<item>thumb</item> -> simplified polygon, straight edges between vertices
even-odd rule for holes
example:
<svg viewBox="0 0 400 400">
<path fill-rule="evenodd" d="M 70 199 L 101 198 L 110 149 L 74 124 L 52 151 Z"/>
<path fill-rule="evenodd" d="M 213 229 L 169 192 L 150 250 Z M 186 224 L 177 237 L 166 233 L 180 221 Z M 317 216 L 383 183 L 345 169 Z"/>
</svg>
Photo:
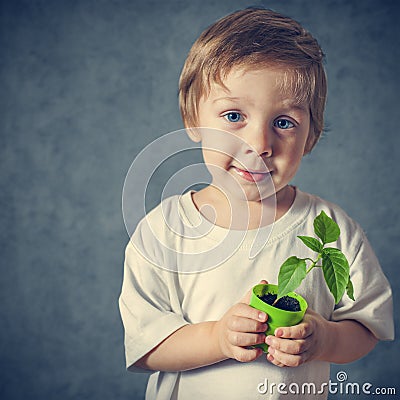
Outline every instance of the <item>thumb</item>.
<svg viewBox="0 0 400 400">
<path fill-rule="evenodd" d="M 251 288 L 240 301 L 242 303 L 249 304 L 250 302 L 251 297 L 252 293 L 252 288 Z M 262 280 L 257 284 L 268 284 L 268 281 L 264 280 Z"/>
</svg>

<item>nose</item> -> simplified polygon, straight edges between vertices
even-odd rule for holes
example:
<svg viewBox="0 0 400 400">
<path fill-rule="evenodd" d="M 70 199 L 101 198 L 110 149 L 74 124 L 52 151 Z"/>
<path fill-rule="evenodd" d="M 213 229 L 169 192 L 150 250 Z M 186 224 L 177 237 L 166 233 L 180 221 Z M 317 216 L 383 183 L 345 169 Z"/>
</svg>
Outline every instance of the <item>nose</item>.
<svg viewBox="0 0 400 400">
<path fill-rule="evenodd" d="M 273 136 L 272 132 L 268 130 L 269 129 L 264 126 L 253 127 L 249 127 L 243 138 L 247 145 L 246 153 L 250 153 L 255 152 L 260 156 L 265 157 L 271 157 L 273 148 Z"/>
</svg>

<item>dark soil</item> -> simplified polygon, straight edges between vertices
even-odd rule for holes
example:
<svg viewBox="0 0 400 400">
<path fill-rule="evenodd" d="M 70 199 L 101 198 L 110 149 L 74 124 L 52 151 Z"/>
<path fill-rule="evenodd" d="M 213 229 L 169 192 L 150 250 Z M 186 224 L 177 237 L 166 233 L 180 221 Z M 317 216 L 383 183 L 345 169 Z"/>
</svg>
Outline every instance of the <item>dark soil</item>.
<svg viewBox="0 0 400 400">
<path fill-rule="evenodd" d="M 277 295 L 272 293 L 266 293 L 266 294 L 262 296 L 258 296 L 261 300 L 270 305 L 272 305 L 277 308 L 280 309 L 288 311 L 300 311 L 300 304 L 298 300 L 294 298 L 287 296 L 285 296 L 279 299 L 277 303 L 273 305 L 277 297 Z"/>
</svg>

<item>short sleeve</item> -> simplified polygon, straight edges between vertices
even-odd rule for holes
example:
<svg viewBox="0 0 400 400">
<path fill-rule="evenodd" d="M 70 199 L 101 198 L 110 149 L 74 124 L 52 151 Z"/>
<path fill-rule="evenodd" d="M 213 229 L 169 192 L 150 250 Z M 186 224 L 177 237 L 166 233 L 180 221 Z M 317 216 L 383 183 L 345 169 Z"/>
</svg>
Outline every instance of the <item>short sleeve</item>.
<svg viewBox="0 0 400 400">
<path fill-rule="evenodd" d="M 129 371 L 136 372 L 149 372 L 133 365 L 137 361 L 179 328 L 187 324 L 182 315 L 172 309 L 170 302 L 170 296 L 168 284 L 168 272 L 164 271 L 148 262 L 136 249 L 130 241 L 125 250 L 124 275 L 119 304 L 120 312 L 125 332 L 125 346 L 126 366 Z"/>
<path fill-rule="evenodd" d="M 394 334 L 392 291 L 389 283 L 383 272 L 366 236 L 362 232 L 361 241 L 356 256 L 350 266 L 350 274 L 353 284 L 355 301 L 353 301 L 345 294 L 342 299 L 336 307 L 332 315 L 332 321 L 338 321 L 348 319 L 356 320 L 365 326 L 380 340 L 394 340 Z"/>
</svg>

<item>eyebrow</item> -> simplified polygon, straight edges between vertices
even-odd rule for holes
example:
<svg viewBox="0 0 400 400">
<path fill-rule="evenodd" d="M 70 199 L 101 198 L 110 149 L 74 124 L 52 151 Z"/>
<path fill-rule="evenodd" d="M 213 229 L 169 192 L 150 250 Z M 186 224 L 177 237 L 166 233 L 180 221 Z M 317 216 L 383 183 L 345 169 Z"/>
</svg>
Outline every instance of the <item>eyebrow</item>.
<svg viewBox="0 0 400 400">
<path fill-rule="evenodd" d="M 309 107 L 307 104 L 295 102 L 296 101 L 287 100 L 289 101 L 283 101 L 283 108 L 288 109 L 295 109 L 306 112 L 309 108 Z"/>
<path fill-rule="evenodd" d="M 282 101 L 282 107 L 285 109 L 296 109 L 307 113 L 308 107 L 306 104 L 297 102 L 292 100 L 293 99 L 286 99 Z M 224 96 L 213 100 L 213 104 L 219 101 L 225 100 L 232 101 L 239 101 L 243 99 L 239 97 Z"/>
<path fill-rule="evenodd" d="M 225 97 L 221 97 L 213 100 L 213 103 L 216 103 L 218 101 L 225 100 L 234 101 L 238 101 L 242 99 L 238 97 L 231 97 L 227 96 Z"/>
</svg>

